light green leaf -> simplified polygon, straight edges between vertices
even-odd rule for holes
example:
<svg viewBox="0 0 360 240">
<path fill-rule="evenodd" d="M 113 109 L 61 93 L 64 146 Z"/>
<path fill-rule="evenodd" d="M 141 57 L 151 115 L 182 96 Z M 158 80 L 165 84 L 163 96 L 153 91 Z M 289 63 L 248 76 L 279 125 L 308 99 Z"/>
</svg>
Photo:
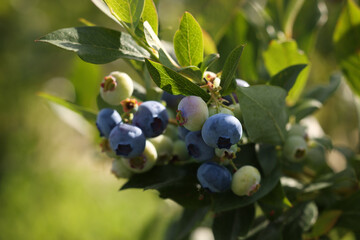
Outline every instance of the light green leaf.
<svg viewBox="0 0 360 240">
<path fill-rule="evenodd" d="M 129 34 L 116 31 L 100 27 L 79 27 L 75 28 L 67 28 L 58 30 L 48 34 L 36 41 L 49 43 L 64 49 L 76 52 L 84 61 L 96 64 L 105 64 L 120 58 L 126 58 L 140 61 L 144 61 L 144 58 L 150 57 L 149 53 L 135 42 Z"/>
<path fill-rule="evenodd" d="M 154 4 L 153 0 L 145 0 L 145 4 L 143 12 L 141 17 L 140 22 L 137 27 L 135 31 L 136 35 L 143 39 L 145 38 L 144 33 L 144 28 L 143 24 L 146 20 L 152 28 L 155 34 L 157 35 L 158 33 L 158 15 L 155 4 Z"/>
<path fill-rule="evenodd" d="M 75 89 L 76 99 L 75 103 L 81 106 L 89 108 L 96 109 L 96 97 L 99 93 L 100 85 L 103 75 L 102 77 L 101 69 L 99 65 L 90 64 L 85 62 L 78 58 L 76 58 L 72 65 L 72 70 L 71 74 L 69 78 L 73 84 Z"/>
<path fill-rule="evenodd" d="M 87 120 L 92 123 L 95 123 L 96 121 L 97 113 L 94 111 L 80 106 L 70 102 L 43 92 L 41 92 L 37 94 L 37 95 L 43 98 L 60 105 L 77 113 L 81 115 Z"/>
<path fill-rule="evenodd" d="M 221 94 L 225 96 L 229 94 L 235 90 L 236 86 L 235 76 L 234 75 L 238 66 L 242 52 L 244 48 L 243 44 L 240 46 L 236 47 L 230 54 L 226 60 L 221 77 L 221 81 L 220 86 L 222 87 L 221 92 Z"/>
<path fill-rule="evenodd" d="M 348 82 L 355 92 L 356 94 L 360 95 L 360 49 L 360 9 L 353 0 L 347 0 L 346 4 L 343 9 L 339 18 L 333 37 L 336 52 L 339 62 L 344 74 L 347 78 Z"/>
<path fill-rule="evenodd" d="M 160 62 L 167 67 L 168 67 L 174 70 L 178 70 L 178 65 L 172 58 L 166 50 L 157 35 L 152 28 L 150 24 L 146 21 L 143 23 L 144 29 L 145 38 L 149 46 L 154 49 L 157 53 L 159 57 Z"/>
<path fill-rule="evenodd" d="M 273 40 L 271 41 L 267 50 L 263 54 L 265 65 L 270 75 L 273 76 L 288 67 L 293 65 L 300 64 L 309 64 L 308 58 L 302 51 L 298 49 L 297 44 L 294 40 L 280 41 Z M 292 104 L 296 102 L 300 96 L 306 84 L 309 72 L 309 66 L 301 72 L 298 77 L 293 87 L 289 93 L 287 99 L 288 103 Z"/>
<path fill-rule="evenodd" d="M 193 95 L 201 97 L 204 101 L 208 101 L 210 97 L 206 92 L 197 85 L 191 82 L 191 81 L 180 74 L 160 64 L 150 60 L 146 60 L 146 65 L 149 72 L 152 78 L 157 85 L 159 87 L 165 91 L 174 95 L 178 95 L 181 94 L 187 96 Z"/>
<path fill-rule="evenodd" d="M 103 0 L 91 0 L 94 4 L 97 7 L 105 14 L 113 20 L 118 23 L 120 22 L 114 17 L 110 11 L 109 7 L 107 6 Z"/>
<path fill-rule="evenodd" d="M 144 8 L 145 2 L 145 0 L 104 0 L 108 6 L 111 12 L 115 18 L 126 26 L 133 30 L 135 30 L 139 22 Z"/>
<path fill-rule="evenodd" d="M 209 33 L 204 30 L 202 30 L 203 37 L 204 43 L 204 54 L 207 55 L 213 54 L 218 52 L 217 49 L 216 44 L 212 38 Z"/>
<path fill-rule="evenodd" d="M 153 0 L 145 0 L 145 7 L 143 13 L 141 17 L 143 21 L 143 22 L 148 21 L 150 25 L 156 34 L 158 34 L 158 16 L 155 4 L 154 4 Z"/>
<path fill-rule="evenodd" d="M 202 31 L 200 26 L 193 16 L 189 13 L 185 12 L 181 20 L 179 30 L 175 33 L 174 40 L 174 45 L 175 53 L 180 65 L 184 66 L 188 66 L 192 65 L 196 66 L 203 61 L 204 48 L 203 43 L 203 38 Z"/>
<path fill-rule="evenodd" d="M 279 87 L 264 85 L 258 85 L 245 88 L 239 87 L 237 93 L 244 120 L 245 128 L 251 141 L 254 142 L 267 143 L 276 145 L 284 143 L 285 138 L 285 127 L 288 118 L 287 116 L 285 103 L 286 91 Z"/>
</svg>

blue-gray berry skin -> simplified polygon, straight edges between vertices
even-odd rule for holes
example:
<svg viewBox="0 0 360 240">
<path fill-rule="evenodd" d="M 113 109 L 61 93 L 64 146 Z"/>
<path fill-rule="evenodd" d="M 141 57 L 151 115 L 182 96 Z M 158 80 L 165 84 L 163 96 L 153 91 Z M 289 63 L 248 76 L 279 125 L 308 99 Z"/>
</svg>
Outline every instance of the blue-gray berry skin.
<svg viewBox="0 0 360 240">
<path fill-rule="evenodd" d="M 118 156 L 128 157 L 129 158 L 139 156 L 143 152 L 145 148 L 146 139 L 141 129 L 135 126 L 127 124 L 120 124 L 113 129 L 110 134 L 109 137 L 110 146 Z"/>
<path fill-rule="evenodd" d="M 214 157 L 215 153 L 215 149 L 211 147 L 206 144 L 203 140 L 201 136 L 201 132 L 199 131 L 195 131 L 197 132 L 189 132 L 186 136 L 185 141 L 186 145 L 189 155 L 199 161 L 205 161 L 210 160 Z"/>
<path fill-rule="evenodd" d="M 185 139 L 187 135 L 190 131 L 184 127 L 182 126 L 178 126 L 178 137 L 183 140 L 185 140 Z"/>
<path fill-rule="evenodd" d="M 97 116 L 96 123 L 96 125 L 100 133 L 100 137 L 101 136 L 108 138 L 110 133 L 112 129 L 122 121 L 120 114 L 115 110 L 109 108 L 105 108 L 105 109 L 100 110 Z"/>
<path fill-rule="evenodd" d="M 160 103 L 156 101 L 146 101 L 139 106 L 138 111 L 134 115 L 133 121 L 133 125 L 139 127 L 144 133 L 147 138 L 150 138 L 158 136 L 164 132 L 167 126 L 168 122 L 168 115 L 165 107 Z"/>
<path fill-rule="evenodd" d="M 198 168 L 197 173 L 197 178 L 203 188 L 206 189 L 210 190 L 212 192 L 224 192 L 230 189 L 232 180 L 232 175 L 228 169 L 216 163 L 212 162 L 208 162 L 204 163 Z"/>
<path fill-rule="evenodd" d="M 202 137 L 205 143 L 210 146 L 214 148 L 220 148 L 220 149 L 224 148 L 228 149 L 239 141 L 242 135 L 242 126 L 239 120 L 235 117 L 231 115 L 219 113 L 212 116 L 207 119 L 203 126 L 201 131 Z"/>
<path fill-rule="evenodd" d="M 168 108 L 175 109 L 173 110 L 177 109 L 177 107 L 182 98 L 186 97 L 183 95 L 173 95 L 165 91 L 164 91 L 161 97 L 161 101 L 162 100 L 166 102 L 166 107 Z"/>
</svg>

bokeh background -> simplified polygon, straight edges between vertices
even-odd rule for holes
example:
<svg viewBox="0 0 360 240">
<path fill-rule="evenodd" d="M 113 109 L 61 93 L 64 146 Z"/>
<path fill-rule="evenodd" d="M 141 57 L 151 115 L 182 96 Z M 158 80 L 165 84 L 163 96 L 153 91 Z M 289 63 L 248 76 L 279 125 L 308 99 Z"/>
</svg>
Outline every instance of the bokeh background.
<svg viewBox="0 0 360 240">
<path fill-rule="evenodd" d="M 161 239 L 170 221 L 176 217 L 182 208 L 172 202 L 159 199 L 156 191 L 129 190 L 118 192 L 125 180 L 118 180 L 110 173 L 111 161 L 100 154 L 100 148 L 93 140 L 94 127 L 75 120 L 65 112 L 55 108 L 36 94 L 40 91 L 45 91 L 70 100 L 80 97 L 85 105 L 92 106 L 96 101 L 85 96 L 77 96 L 73 87 L 80 81 L 89 81 L 89 91 L 97 91 L 97 85 L 105 74 L 113 70 L 127 71 L 131 77 L 137 78 L 121 60 L 105 65 L 93 65 L 82 62 L 76 55 L 42 43 L 36 43 L 34 40 L 54 30 L 67 27 L 84 25 L 78 19 L 83 18 L 98 25 L 117 29 L 116 25 L 104 15 L 88 0 L 60 0 L 56 1 L 36 0 L 1 0 L 0 5 L 0 239 Z M 220 38 L 222 27 L 228 23 L 235 5 L 240 6 L 243 1 L 189 0 L 158 0 L 158 5 L 161 27 L 161 37 L 170 41 L 178 26 L 180 18 L 185 10 L 191 12 L 205 29 L 217 42 Z M 358 142 L 357 121 L 353 94 L 344 80 L 336 93 L 316 115 L 325 132 L 333 138 L 334 143 L 357 150 Z M 326 1 L 329 12 L 328 22 L 321 29 L 317 43 L 317 49 L 309 56 L 313 63 L 309 87 L 319 83 L 327 83 L 331 73 L 337 69 L 332 49 L 331 39 L 337 17 L 340 12 L 343 1 Z"/>
</svg>

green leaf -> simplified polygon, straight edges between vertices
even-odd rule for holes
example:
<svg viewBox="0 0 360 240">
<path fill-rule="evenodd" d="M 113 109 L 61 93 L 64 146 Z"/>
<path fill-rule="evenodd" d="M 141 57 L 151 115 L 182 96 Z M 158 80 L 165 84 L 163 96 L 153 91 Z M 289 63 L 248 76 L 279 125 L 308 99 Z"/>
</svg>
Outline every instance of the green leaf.
<svg viewBox="0 0 360 240">
<path fill-rule="evenodd" d="M 338 20 L 334 33 L 333 38 L 334 43 L 336 52 L 339 62 L 344 74 L 347 78 L 348 82 L 356 94 L 360 95 L 360 80 L 359 82 L 360 74 L 360 9 L 353 0 L 347 0 Z"/>
<path fill-rule="evenodd" d="M 81 115 L 87 120 L 92 123 L 94 123 L 96 122 L 97 114 L 95 111 L 85 108 L 70 102 L 62 99 L 43 92 L 41 92 L 37 94 L 37 95 L 43 98 L 60 105 L 69 109 Z"/>
<path fill-rule="evenodd" d="M 299 12 L 305 1 L 306 0 L 291 0 L 287 2 L 286 10 L 284 15 L 283 24 L 283 29 L 285 34 L 288 38 L 292 38 L 293 37 L 292 35 L 294 23 Z"/>
<path fill-rule="evenodd" d="M 176 72 L 164 66 L 159 63 L 154 62 L 150 60 L 146 60 L 146 65 L 149 72 L 152 78 L 157 85 L 159 87 L 165 91 L 174 95 L 178 95 L 181 94 L 187 96 L 193 95 L 201 97 L 204 101 L 208 101 L 210 97 L 206 92 L 197 85 L 193 83 L 188 79 Z"/>
<path fill-rule="evenodd" d="M 204 61 L 201 63 L 201 67 L 200 67 L 202 74 L 207 70 L 207 68 L 211 66 L 214 62 L 220 58 L 220 55 L 218 53 L 214 53 L 212 54 L 211 54 L 205 57 Z"/>
<path fill-rule="evenodd" d="M 189 164 L 183 167 L 171 165 L 156 166 L 146 173 L 133 175 L 126 184 L 122 186 L 121 190 L 132 188 L 142 188 L 145 190 L 153 189 L 159 191 L 160 197 L 165 199 L 169 198 L 181 205 L 188 208 L 196 208 L 208 206 L 211 200 L 207 197 L 200 199 L 200 194 L 196 186 L 198 182 L 196 176 L 196 172 L 199 164 Z"/>
<path fill-rule="evenodd" d="M 271 41 L 267 50 L 263 54 L 265 65 L 270 75 L 273 76 L 288 67 L 293 65 L 300 64 L 309 64 L 308 58 L 303 52 L 298 49 L 297 44 L 294 40 L 282 41 L 278 41 L 274 40 Z M 309 65 L 300 73 L 294 85 L 288 94 L 287 101 L 291 104 L 296 102 L 300 96 L 306 84 L 309 71 Z"/>
<path fill-rule="evenodd" d="M 290 202 L 285 195 L 284 191 L 280 182 L 281 181 L 279 181 L 275 188 L 268 194 L 264 197 L 260 199 L 259 199 L 258 203 L 260 206 L 263 212 L 267 217 L 268 219 L 273 220 L 282 215 L 284 210 L 292 206 Z"/>
<path fill-rule="evenodd" d="M 339 73 L 335 73 L 330 76 L 330 83 L 326 86 L 318 86 L 308 91 L 304 94 L 303 98 L 310 99 L 315 99 L 322 103 L 324 103 L 328 98 L 332 96 L 339 86 L 341 81 L 342 75 Z"/>
<path fill-rule="evenodd" d="M 237 240 L 239 236 L 243 236 L 247 234 L 252 224 L 255 217 L 255 208 L 253 204 L 251 205 L 233 210 L 219 213 L 216 214 L 212 227 L 215 239 L 218 240 Z"/>
<path fill-rule="evenodd" d="M 274 86 L 278 86 L 283 88 L 287 91 L 289 92 L 291 90 L 295 83 L 300 73 L 306 66 L 306 64 L 297 64 L 286 68 L 275 75 L 270 79 L 269 84 L 273 85 Z"/>
<path fill-rule="evenodd" d="M 256 150 L 256 154 L 258 161 L 265 176 L 268 176 L 273 170 L 277 165 L 277 160 L 278 162 L 277 155 L 277 151 L 273 145 L 261 144 L 259 144 L 259 147 L 257 151 Z"/>
<path fill-rule="evenodd" d="M 142 14 L 141 18 L 143 22 L 147 21 L 150 25 L 155 33 L 156 34 L 158 34 L 158 24 L 159 26 L 158 20 L 158 16 L 155 4 L 154 4 L 153 0 L 145 0 L 145 5 L 144 10 Z"/>
<path fill-rule="evenodd" d="M 256 13 L 252 11 L 248 14 L 251 16 L 246 16 L 242 11 L 233 9 L 234 13 L 229 24 L 225 26 L 224 33 L 217 45 L 218 51 L 220 55 L 220 59 L 215 65 L 217 71 L 221 71 L 224 65 L 227 58 L 233 49 L 234 49 L 240 44 L 246 44 L 245 52 L 241 58 L 235 74 L 238 78 L 244 79 L 255 82 L 258 78 L 258 72 L 259 66 L 257 66 L 260 61 L 258 61 L 258 49 L 261 49 L 260 44 L 261 32 L 263 28 L 257 28 L 252 24 L 250 19 L 252 19 Z M 249 1 L 244 4 L 244 8 L 240 9 L 246 12 L 245 6 L 250 7 L 255 6 Z M 261 19 L 263 23 L 263 16 L 261 15 Z M 268 42 L 268 40 L 264 40 L 264 42 Z M 258 4 L 256 4 L 257 8 L 258 10 Z M 262 9 L 259 10 L 263 13 Z"/>
<path fill-rule="evenodd" d="M 289 109 L 289 115 L 291 115 L 295 116 L 296 121 L 298 122 L 302 119 L 312 114 L 323 106 L 322 103 L 317 100 L 313 99 L 301 99 L 293 106 Z"/>
<path fill-rule="evenodd" d="M 214 194 L 213 199 L 214 199 L 213 204 L 213 210 L 217 212 L 220 211 L 226 211 L 237 208 L 247 206 L 251 204 L 260 199 L 269 193 L 277 184 L 280 178 L 281 174 L 280 166 L 278 165 L 271 173 L 269 176 L 262 176 L 260 184 L 261 185 L 259 189 L 256 193 L 251 196 L 244 196 L 240 197 L 234 194 L 230 191 L 225 193 L 218 194 Z"/>
<path fill-rule="evenodd" d="M 103 76 L 101 74 L 101 70 L 99 65 L 90 64 L 83 61 L 78 58 L 76 58 L 72 65 L 73 67 L 71 74 L 69 78 L 72 83 L 73 83 L 75 90 L 76 99 L 75 104 L 92 109 L 96 109 L 96 100 L 95 96 L 99 94 L 100 82 Z"/>
<path fill-rule="evenodd" d="M 213 54 L 218 52 L 216 46 L 215 42 L 214 41 L 210 35 L 209 33 L 208 33 L 204 30 L 202 30 L 203 37 L 204 43 L 204 54 L 207 55 Z"/>
<path fill-rule="evenodd" d="M 140 61 L 144 61 L 144 58 L 150 57 L 149 53 L 135 42 L 129 34 L 120 32 L 100 27 L 79 27 L 75 28 L 67 28 L 58 30 L 48 34 L 36 41 L 49 43 L 64 49 L 76 52 L 84 61 L 96 64 L 105 64 L 120 58 L 126 58 Z"/>
<path fill-rule="evenodd" d="M 244 120 L 245 128 L 252 142 L 267 143 L 277 145 L 282 144 L 285 140 L 285 126 L 287 122 L 287 116 L 285 104 L 286 91 L 278 87 L 263 85 L 257 85 L 245 88 L 238 88 L 237 93 Z"/>
<path fill-rule="evenodd" d="M 179 30 L 176 31 L 174 38 L 174 45 L 175 53 L 180 65 L 184 66 L 188 66 L 192 65 L 196 66 L 203 61 L 204 48 L 203 43 L 203 38 L 202 31 L 200 26 L 193 16 L 189 13 L 185 12 L 181 20 Z"/>
<path fill-rule="evenodd" d="M 181 216 L 177 221 L 173 222 L 167 230 L 165 239 L 168 240 L 179 240 L 187 238 L 188 236 L 195 227 L 198 226 L 205 217 L 209 211 L 209 207 L 203 207 L 205 208 L 193 209 L 189 209 L 185 208 Z"/>
<path fill-rule="evenodd" d="M 136 35 L 141 39 L 147 40 L 145 39 L 144 26 L 145 25 L 143 25 L 145 21 L 148 22 L 152 29 L 157 36 L 158 32 L 158 16 L 155 4 L 154 4 L 153 0 L 145 0 L 145 4 L 143 12 L 139 23 L 135 31 Z"/>
<path fill-rule="evenodd" d="M 229 94 L 234 91 L 236 87 L 236 83 L 234 75 L 238 66 L 242 52 L 244 48 L 244 45 L 242 45 L 237 47 L 231 52 L 226 60 L 221 77 L 221 81 L 220 85 L 222 89 L 221 90 L 221 94 L 224 96 Z"/>
<path fill-rule="evenodd" d="M 294 206 L 286 212 L 285 216 L 286 220 L 284 222 L 283 235 L 284 239 L 298 240 L 302 240 L 302 236 L 303 232 L 308 231 L 315 223 L 318 217 L 318 210 L 317 205 L 313 202 L 302 202 Z"/>
<path fill-rule="evenodd" d="M 185 67 L 178 70 L 179 73 L 189 78 L 195 82 L 196 83 L 201 83 L 202 81 L 202 75 L 203 75 L 201 71 L 198 67 L 194 66 L 187 66 L 189 67 Z"/>
<path fill-rule="evenodd" d="M 283 239 L 282 234 L 280 223 L 270 222 L 264 230 L 260 232 L 260 233 L 257 238 L 259 240 L 281 240 Z"/>
<path fill-rule="evenodd" d="M 108 6 L 111 12 L 115 18 L 126 26 L 133 30 L 135 30 L 139 22 L 144 8 L 145 2 L 145 0 L 104 0 Z"/>
<path fill-rule="evenodd" d="M 144 29 L 145 38 L 149 46 L 154 49 L 158 53 L 160 62 L 167 67 L 177 71 L 179 66 L 178 65 L 171 57 L 161 42 L 157 35 L 152 28 L 150 24 L 146 21 L 143 23 Z"/>
<path fill-rule="evenodd" d="M 305 236 L 312 238 L 316 238 L 328 233 L 334 226 L 341 215 L 343 211 L 337 210 L 327 210 L 322 212 L 322 213 L 317 220 L 311 232 Z"/>
<path fill-rule="evenodd" d="M 105 14 L 116 22 L 119 23 L 119 21 L 114 17 L 110 11 L 109 7 L 107 6 L 103 0 L 91 0 L 96 7 L 97 7 Z"/>
</svg>

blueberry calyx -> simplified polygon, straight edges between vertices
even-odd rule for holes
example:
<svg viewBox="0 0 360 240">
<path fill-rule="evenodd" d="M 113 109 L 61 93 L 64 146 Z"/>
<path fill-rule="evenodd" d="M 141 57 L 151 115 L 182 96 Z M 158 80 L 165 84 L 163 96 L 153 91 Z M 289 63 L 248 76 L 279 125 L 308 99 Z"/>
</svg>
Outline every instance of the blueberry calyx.
<svg viewBox="0 0 360 240">
<path fill-rule="evenodd" d="M 220 148 L 224 148 L 229 149 L 231 146 L 232 145 L 230 141 L 230 138 L 219 137 L 217 142 L 217 146 Z"/>
<path fill-rule="evenodd" d="M 126 156 L 132 151 L 132 148 L 130 144 L 118 144 L 118 146 L 116 150 L 116 153 L 117 155 Z"/>
<path fill-rule="evenodd" d="M 199 148 L 193 144 L 189 144 L 188 147 L 188 149 L 189 155 L 194 156 L 192 157 L 196 158 L 200 157 L 201 154 Z"/>
<path fill-rule="evenodd" d="M 146 159 L 147 158 L 143 155 L 140 155 L 140 156 L 132 158 L 131 158 L 129 162 L 131 167 L 132 168 L 141 170 L 142 169 L 145 167 Z"/>
<path fill-rule="evenodd" d="M 176 110 L 176 119 L 179 125 L 182 126 L 187 122 L 185 116 L 184 118 L 183 114 L 181 110 Z"/>
<path fill-rule="evenodd" d="M 164 128 L 163 127 L 163 123 L 161 119 L 157 117 L 155 117 L 154 119 L 153 117 L 153 122 L 151 123 L 151 127 L 155 135 L 160 135 L 162 132 Z"/>
</svg>

